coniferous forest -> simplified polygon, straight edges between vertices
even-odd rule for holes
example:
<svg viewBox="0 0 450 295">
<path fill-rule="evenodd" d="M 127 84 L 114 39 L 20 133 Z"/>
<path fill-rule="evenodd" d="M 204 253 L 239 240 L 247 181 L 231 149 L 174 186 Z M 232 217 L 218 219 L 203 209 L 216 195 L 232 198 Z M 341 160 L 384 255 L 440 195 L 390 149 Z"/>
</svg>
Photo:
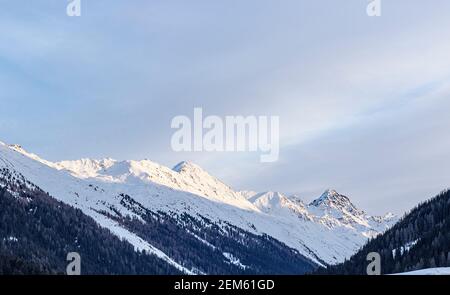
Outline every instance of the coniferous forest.
<svg viewBox="0 0 450 295">
<path fill-rule="evenodd" d="M 199 220 L 188 215 L 177 216 L 147 209 L 127 194 L 120 194 L 121 205 L 135 212 L 140 218 L 100 212 L 123 226 L 166 253 L 185 268 L 200 274 L 301 274 L 306 273 L 347 275 L 351 274 L 362 275 L 367 274 L 367 254 L 373 252 L 380 253 L 382 274 L 401 273 L 420 269 L 450 266 L 450 191 L 445 191 L 434 198 L 419 205 L 385 233 L 371 240 L 349 259 L 341 264 L 318 269 L 315 264 L 284 244 L 267 236 L 258 236 L 242 230 L 230 224 L 218 224 L 206 219 Z M 179 270 L 160 258 L 150 254 L 136 251 L 132 245 L 119 239 L 108 230 L 101 227 L 92 219 L 79 210 L 58 201 L 34 185 L 4 169 L 1 172 L 0 185 L 0 274 L 64 274 L 68 263 L 65 258 L 69 252 L 78 252 L 82 258 L 82 274 L 179 274 Z M 234 259 L 233 254 L 238 256 L 241 260 Z"/>
<path fill-rule="evenodd" d="M 446 190 L 434 198 L 419 205 L 401 219 L 398 223 L 385 233 L 370 241 L 358 252 L 347 261 L 341 264 L 317 270 L 316 274 L 329 274 L 346 275 L 351 274 L 362 275 L 367 274 L 367 267 L 370 262 L 367 259 L 367 254 L 371 252 L 378 252 L 381 257 L 381 270 L 382 274 L 389 274 L 405 272 L 428 268 L 443 267 L 450 267 L 450 190 Z"/>
<path fill-rule="evenodd" d="M 66 261 L 68 252 L 78 252 L 81 257 L 81 274 L 179 274 L 178 270 L 155 256 L 135 251 L 133 246 L 113 235 L 107 230 L 102 228 L 92 219 L 84 214 L 79 210 L 57 201 L 41 190 L 35 187 L 30 189 L 30 185 L 16 184 L 8 180 L 7 171 L 3 171 L 2 182 L 8 181 L 8 185 L 0 189 L 0 274 L 65 274 L 68 261 Z"/>
<path fill-rule="evenodd" d="M 66 255 L 71 252 L 79 252 L 82 262 L 82 274 L 179 274 L 180 271 L 158 257 L 146 253 L 136 252 L 131 244 L 118 238 L 106 229 L 102 228 L 92 219 L 79 210 L 58 201 L 19 175 L 10 173 L 7 169 L 3 169 L 0 174 L 0 221 L 0 274 L 64 274 L 67 266 Z M 160 212 L 153 212 L 143 207 L 128 195 L 122 194 L 119 197 L 123 206 L 133 209 L 140 219 L 121 216 L 119 212 L 109 217 L 137 234 L 143 239 L 169 255 L 175 261 L 194 273 L 203 274 L 301 274 L 315 270 L 318 266 L 301 255 L 297 251 L 266 235 L 258 236 L 247 232 L 228 224 L 219 225 L 205 219 L 201 221 L 188 215 L 174 216 Z M 107 212 L 97 212 L 103 215 Z M 238 255 L 239 261 L 234 255 Z"/>
<path fill-rule="evenodd" d="M 303 274 L 315 269 L 319 266 L 312 262 L 293 249 L 267 235 L 256 235 L 227 223 L 218 224 L 204 217 L 200 220 L 186 214 L 180 216 L 161 212 L 155 212 L 148 210 L 128 195 L 121 194 L 121 205 L 135 212 L 141 219 L 120 216 L 118 211 L 115 216 L 108 215 L 108 217 L 116 221 L 153 245 L 162 250 L 189 269 L 193 269 L 199 273 L 214 274 L 246 274 L 250 275 L 259 274 Z M 231 259 L 224 259 L 224 253 L 228 253 L 227 255 Z M 234 264 L 229 262 L 234 260 Z"/>
</svg>

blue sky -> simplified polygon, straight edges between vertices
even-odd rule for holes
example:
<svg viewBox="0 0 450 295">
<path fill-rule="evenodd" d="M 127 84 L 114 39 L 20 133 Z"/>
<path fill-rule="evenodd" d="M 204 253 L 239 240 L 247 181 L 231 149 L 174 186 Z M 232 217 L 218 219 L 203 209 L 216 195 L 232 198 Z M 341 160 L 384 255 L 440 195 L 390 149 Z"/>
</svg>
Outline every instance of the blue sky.
<svg viewBox="0 0 450 295">
<path fill-rule="evenodd" d="M 113 157 L 119 159 L 149 159 L 171 166 L 182 160 L 194 161 L 238 189 L 271 190 L 299 193 L 309 200 L 329 187 L 351 196 L 355 203 L 373 213 L 388 211 L 402 212 L 449 186 L 450 110 L 450 1 L 435 0 L 432 5 L 420 0 L 382 1 L 382 17 L 366 16 L 367 0 L 317 1 L 284 0 L 210 1 L 157 1 L 81 0 L 82 17 L 70 18 L 65 13 L 67 0 L 13 1 L 0 0 L 0 140 L 21 145 L 49 160 Z M 279 161 L 275 163 L 259 163 L 259 154 L 239 153 L 173 153 L 170 146 L 170 120 L 177 115 L 192 115 L 193 107 L 202 107 L 207 115 L 280 115 L 281 148 Z"/>
</svg>

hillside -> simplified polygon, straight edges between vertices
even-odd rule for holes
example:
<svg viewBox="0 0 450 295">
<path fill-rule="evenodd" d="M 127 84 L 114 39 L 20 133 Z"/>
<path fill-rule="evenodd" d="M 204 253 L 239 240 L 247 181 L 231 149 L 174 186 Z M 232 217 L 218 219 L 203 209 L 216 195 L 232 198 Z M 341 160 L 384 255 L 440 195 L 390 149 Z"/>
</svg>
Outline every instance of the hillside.
<svg viewBox="0 0 450 295">
<path fill-rule="evenodd" d="M 367 254 L 371 252 L 378 252 L 381 256 L 381 269 L 383 274 L 388 274 L 409 272 L 423 269 L 450 266 L 450 191 L 448 190 L 443 192 L 434 198 L 419 205 L 406 215 L 395 225 L 383 234 L 371 240 L 358 252 L 347 261 L 341 264 L 320 269 L 317 273 L 322 274 L 366 274 L 366 266 L 370 263 L 366 261 Z"/>
<path fill-rule="evenodd" d="M 299 274 L 312 271 L 319 266 L 341 262 L 356 251 L 370 238 L 383 232 L 395 223 L 396 217 L 389 214 L 382 216 L 372 216 L 357 208 L 349 198 L 330 189 L 308 205 L 298 197 L 275 192 L 256 193 L 236 191 L 195 164 L 183 161 L 172 169 L 147 160 L 137 161 L 117 161 L 112 159 L 96 160 L 87 159 L 54 163 L 26 151 L 17 145 L 0 144 L 0 169 L 27 183 L 31 183 L 56 200 L 74 208 L 91 218 L 101 227 L 108 230 L 115 236 L 129 243 L 138 251 L 144 251 L 161 259 L 181 272 L 192 274 L 245 274 Z M 1 187 L 11 185 L 7 177 Z"/>
</svg>

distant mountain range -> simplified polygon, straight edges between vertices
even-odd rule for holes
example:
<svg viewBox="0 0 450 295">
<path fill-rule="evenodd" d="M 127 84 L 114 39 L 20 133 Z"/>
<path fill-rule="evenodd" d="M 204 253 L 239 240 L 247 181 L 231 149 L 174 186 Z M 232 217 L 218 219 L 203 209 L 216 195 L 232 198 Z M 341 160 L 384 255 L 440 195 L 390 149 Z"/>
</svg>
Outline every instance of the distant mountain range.
<svg viewBox="0 0 450 295">
<path fill-rule="evenodd" d="M 183 162 L 171 169 L 147 160 L 139 161 L 118 161 L 111 159 L 95 160 L 87 159 L 54 163 L 27 152 L 19 146 L 0 143 L 0 200 L 3 204 L 0 227 L 1 255 L 0 261 L 8 261 L 3 267 L 6 274 L 16 262 L 24 267 L 23 272 L 62 273 L 65 259 L 62 251 L 77 250 L 84 257 L 85 273 L 158 273 L 217 274 L 299 274 L 311 272 L 320 267 L 343 262 L 359 250 L 370 238 L 374 238 L 394 225 L 398 218 L 391 214 L 372 216 L 355 207 L 349 198 L 330 189 L 308 205 L 299 196 L 273 192 L 260 193 L 234 190 L 193 163 Z M 95 256 L 89 246 L 89 239 L 99 255 Z M 58 241 L 58 247 L 50 245 L 52 240 Z M 55 216 L 54 220 L 47 220 L 45 216 Z M 141 261 L 133 267 L 135 259 Z M 22 250 L 30 248 L 28 254 Z"/>
</svg>

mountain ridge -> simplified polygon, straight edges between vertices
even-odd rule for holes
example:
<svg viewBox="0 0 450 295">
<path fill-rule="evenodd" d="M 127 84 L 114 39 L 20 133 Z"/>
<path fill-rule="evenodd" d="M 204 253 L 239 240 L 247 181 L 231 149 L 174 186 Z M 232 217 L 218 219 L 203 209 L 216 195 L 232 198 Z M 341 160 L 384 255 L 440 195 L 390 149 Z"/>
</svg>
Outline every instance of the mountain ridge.
<svg viewBox="0 0 450 295">
<path fill-rule="evenodd" d="M 275 210 L 267 210 L 262 200 L 255 202 L 214 177 L 195 164 L 183 162 L 171 169 L 150 161 L 117 161 L 110 159 L 99 161 L 69 161 L 53 163 L 21 150 L 4 145 L 0 147 L 0 167 L 10 164 L 32 182 L 37 184 L 62 201 L 81 209 L 103 226 L 109 228 L 116 234 L 131 241 L 138 249 L 146 243 L 120 226 L 113 216 L 128 216 L 139 219 L 143 218 L 140 212 L 149 208 L 177 216 L 190 215 L 197 219 L 207 219 L 219 224 L 228 224 L 257 235 L 267 235 L 293 248 L 315 263 L 321 265 L 338 263 L 348 257 L 361 247 L 367 239 L 382 232 L 391 226 L 393 219 L 387 221 L 380 217 L 377 221 L 364 219 L 366 215 L 354 216 L 345 212 L 329 211 L 304 204 L 298 197 L 273 194 Z M 135 205 L 123 204 L 121 195 L 129 197 Z"/>
<path fill-rule="evenodd" d="M 390 274 L 414 272 L 418 274 L 423 274 L 432 273 L 434 269 L 448 267 L 450 266 L 450 190 L 447 189 L 433 198 L 418 205 L 405 215 L 392 227 L 384 233 L 366 243 L 362 248 L 343 263 L 319 269 L 317 274 L 346 274 L 357 275 L 366 274 L 367 260 L 367 255 L 374 252 L 378 253 L 380 257 L 381 274 Z"/>
</svg>

